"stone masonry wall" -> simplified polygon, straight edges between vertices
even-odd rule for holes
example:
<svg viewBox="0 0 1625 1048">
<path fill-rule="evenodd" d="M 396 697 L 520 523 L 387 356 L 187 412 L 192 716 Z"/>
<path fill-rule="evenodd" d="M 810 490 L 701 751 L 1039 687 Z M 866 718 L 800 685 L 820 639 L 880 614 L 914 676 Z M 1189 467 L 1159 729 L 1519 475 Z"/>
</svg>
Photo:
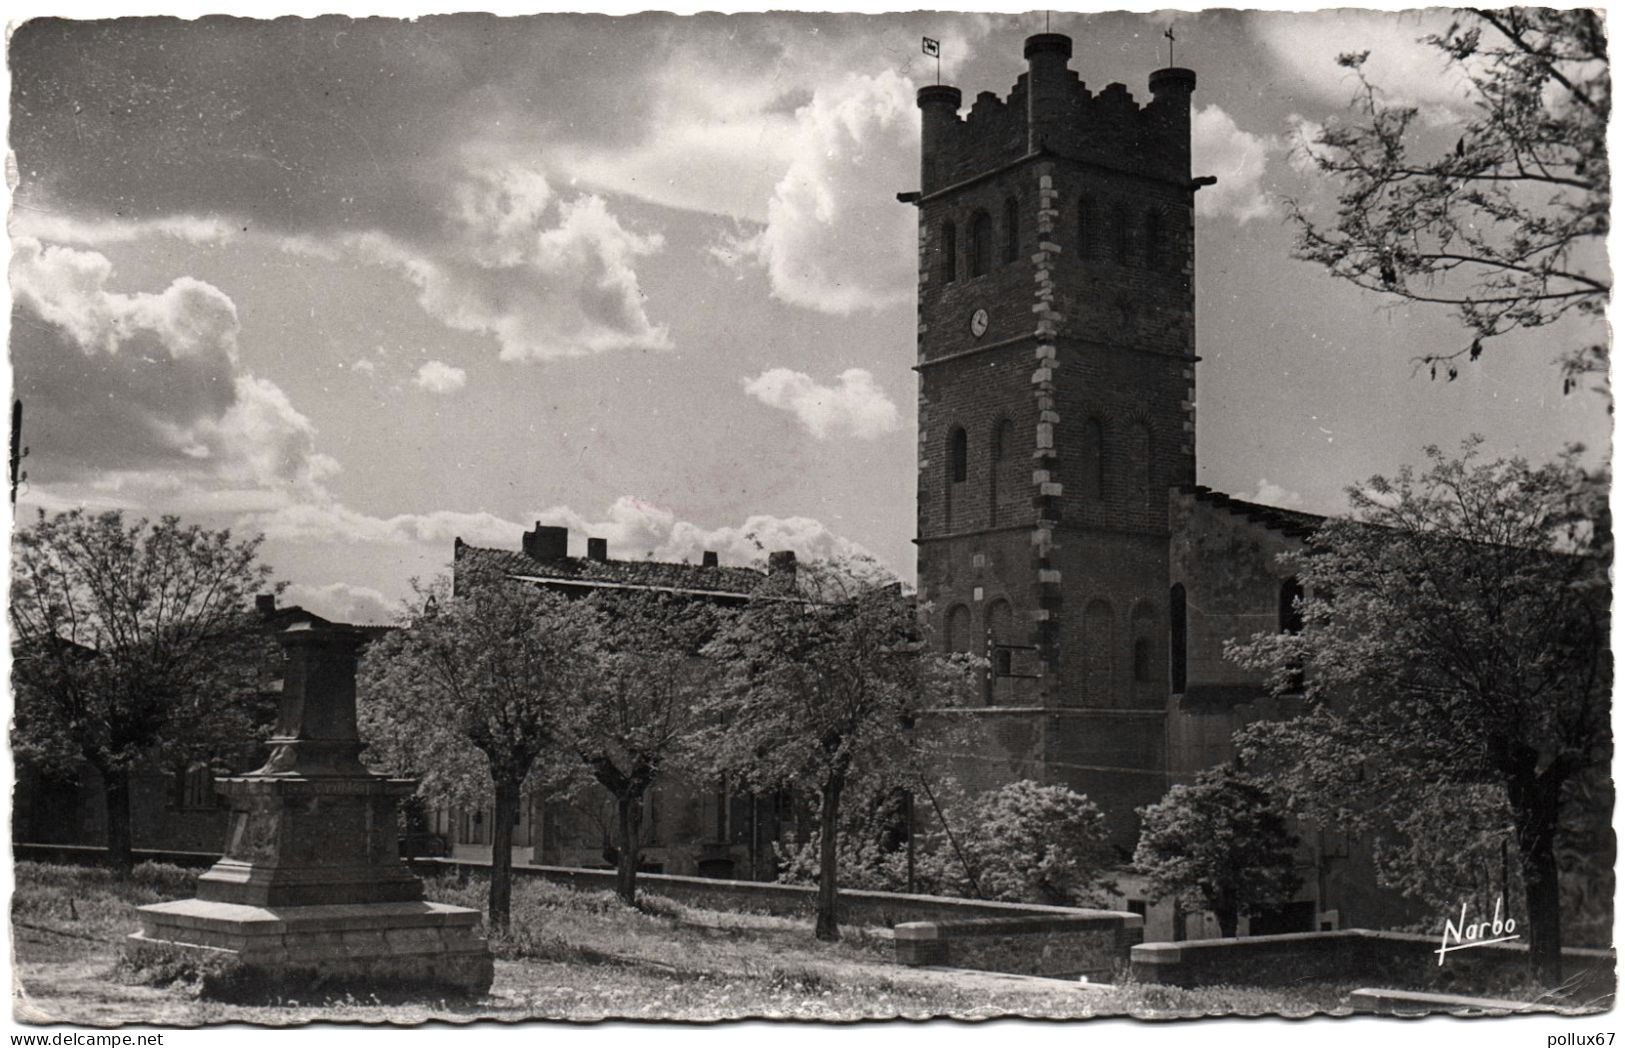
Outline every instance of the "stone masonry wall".
<svg viewBox="0 0 1625 1048">
<path fill-rule="evenodd" d="M 1135 914 L 1094 911 L 1072 916 L 1043 916 L 900 923 L 894 930 L 897 962 L 909 966 L 936 966 L 1063 978 L 1085 976 L 1098 982 L 1111 977 L 1126 964 L 1130 948 L 1141 940 L 1144 919 Z"/>
<path fill-rule="evenodd" d="M 839 892 L 839 919 L 849 924 L 891 927 L 904 922 L 928 920 L 961 921 L 979 918 L 1072 918 L 1100 912 L 1073 908 L 846 889 Z M 737 912 L 809 917 L 815 910 L 817 890 L 815 886 L 727 880 L 640 873 L 638 881 L 641 890 L 694 906 Z M 518 864 L 513 867 L 515 878 L 537 877 L 579 890 L 614 891 L 615 871 Z M 463 869 L 484 876 L 488 864 L 449 859 L 418 859 L 412 863 L 415 872 L 428 877 L 439 871 Z"/>
<path fill-rule="evenodd" d="M 1439 965 L 1438 937 L 1357 929 L 1335 932 L 1308 933 L 1137 945 L 1131 949 L 1132 971 L 1137 981 L 1189 986 L 1225 984 L 1256 985 L 1284 985 L 1308 979 L 1366 980 L 1372 985 L 1482 992 L 1500 983 L 1520 981 L 1528 967 L 1527 945 L 1504 943 L 1453 952 Z M 1614 993 L 1616 960 L 1612 950 L 1564 949 L 1565 972 L 1581 989 L 1582 997 Z"/>
<path fill-rule="evenodd" d="M 1293 572 L 1280 562 L 1280 554 L 1302 550 L 1303 542 L 1219 508 L 1202 503 L 1192 496 L 1176 492 L 1169 502 L 1174 535 L 1170 550 L 1170 582 L 1186 586 L 1188 634 L 1187 672 L 1189 684 L 1262 686 L 1262 676 L 1225 659 L 1224 642 L 1278 629 L 1279 587 Z"/>
<path fill-rule="evenodd" d="M 1189 178 L 1188 97 L 1149 98 L 1142 105 L 1123 83 L 1110 83 L 1097 93 L 1088 89 L 1077 70 L 1067 69 L 1040 80 L 1039 96 L 1053 98 L 1057 119 L 1047 122 L 1041 146 L 1052 153 L 1098 166 L 1177 181 Z M 1029 95 L 1035 90 L 1032 75 L 1023 73 L 1004 100 L 991 91 L 980 92 L 966 116 L 944 125 L 929 140 L 930 175 L 922 186 L 927 192 L 961 183 L 1025 153 L 1033 144 L 1027 130 Z"/>
</svg>

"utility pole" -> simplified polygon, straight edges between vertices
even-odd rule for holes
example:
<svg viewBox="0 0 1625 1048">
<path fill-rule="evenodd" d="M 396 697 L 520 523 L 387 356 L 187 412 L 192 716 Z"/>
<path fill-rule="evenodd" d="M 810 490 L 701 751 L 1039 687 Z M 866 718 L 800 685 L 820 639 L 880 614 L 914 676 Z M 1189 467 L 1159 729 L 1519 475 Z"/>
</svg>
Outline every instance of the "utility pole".
<svg viewBox="0 0 1625 1048">
<path fill-rule="evenodd" d="M 23 407 L 21 399 L 15 399 L 12 405 L 10 439 L 10 502 L 15 507 L 19 485 L 27 479 L 27 472 L 20 469 L 22 460 L 28 456 L 29 449 L 21 445 L 21 434 Z"/>
</svg>

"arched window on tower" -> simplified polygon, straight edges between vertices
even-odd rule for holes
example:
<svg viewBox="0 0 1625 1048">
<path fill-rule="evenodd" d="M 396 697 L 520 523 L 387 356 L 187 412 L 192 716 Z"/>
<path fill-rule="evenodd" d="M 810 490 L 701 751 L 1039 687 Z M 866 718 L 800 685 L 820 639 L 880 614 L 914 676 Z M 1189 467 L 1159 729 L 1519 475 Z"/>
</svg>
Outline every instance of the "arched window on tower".
<svg viewBox="0 0 1625 1048">
<path fill-rule="evenodd" d="M 1020 208 L 1018 199 L 1012 196 L 1006 199 L 1004 207 L 1004 230 L 1005 236 L 1003 258 L 1005 263 L 1015 262 L 1020 256 Z"/>
<path fill-rule="evenodd" d="M 1132 231 L 1129 213 L 1125 206 L 1119 205 L 1113 209 L 1111 228 L 1113 259 L 1119 265 L 1129 265 L 1132 252 Z"/>
<path fill-rule="evenodd" d="M 1143 686 L 1153 683 L 1156 673 L 1154 662 L 1155 611 L 1148 601 L 1141 600 L 1136 603 L 1131 613 L 1132 658 L 1133 676 L 1137 692 L 1146 691 Z"/>
<path fill-rule="evenodd" d="M 1098 253 L 1098 217 L 1095 202 L 1090 196 L 1084 196 L 1079 201 L 1077 213 L 1077 250 L 1080 260 L 1089 260 Z"/>
<path fill-rule="evenodd" d="M 945 220 L 941 225 L 939 246 L 941 275 L 944 283 L 954 282 L 957 278 L 957 226 L 952 220 Z"/>
<path fill-rule="evenodd" d="M 1160 270 L 1164 268 L 1167 256 L 1167 245 L 1165 241 L 1165 226 L 1162 214 L 1157 208 L 1146 211 L 1144 218 L 1144 253 L 1147 267 L 1153 270 Z"/>
<path fill-rule="evenodd" d="M 970 630 L 971 616 L 968 608 L 961 603 L 949 609 L 946 622 L 945 650 L 950 653 L 971 652 Z"/>
<path fill-rule="evenodd" d="M 951 431 L 947 441 L 944 480 L 944 525 L 951 529 L 955 524 L 956 513 L 964 507 L 961 486 L 966 479 L 968 470 L 967 459 L 967 435 L 963 427 L 956 426 Z"/>
<path fill-rule="evenodd" d="M 1009 418 L 998 420 L 993 429 L 990 444 L 990 467 L 989 472 L 990 494 L 990 513 L 995 519 L 1002 505 L 1010 503 L 1014 498 L 1018 489 L 1020 463 L 1016 452 L 1014 424 Z"/>
<path fill-rule="evenodd" d="M 1142 505 L 1153 512 L 1158 494 L 1154 481 L 1154 461 L 1150 427 L 1143 421 L 1134 424 L 1131 428 L 1126 467 L 1137 490 L 1135 494 Z M 1167 497 L 1164 491 L 1162 497 Z"/>
<path fill-rule="evenodd" d="M 993 225 L 990 215 L 984 210 L 977 210 L 973 216 L 971 225 L 969 250 L 971 267 L 970 275 L 974 277 L 984 275 L 991 269 L 993 253 Z"/>
<path fill-rule="evenodd" d="M 1112 689 L 1114 638 L 1112 607 L 1105 599 L 1096 598 L 1087 603 L 1084 613 L 1084 661 L 1085 679 L 1084 688 L 1087 704 L 1097 707 L 1118 705 L 1113 700 Z"/>
<path fill-rule="evenodd" d="M 1105 458 L 1104 426 L 1098 418 L 1090 418 L 1085 421 L 1082 454 L 1082 495 L 1088 501 L 1101 501 L 1105 495 Z"/>
<path fill-rule="evenodd" d="M 1169 656 L 1170 688 L 1173 693 L 1182 693 L 1186 690 L 1187 676 L 1187 623 L 1186 590 L 1182 584 L 1176 584 L 1170 588 L 1169 603 L 1169 626 L 1170 648 Z"/>
</svg>

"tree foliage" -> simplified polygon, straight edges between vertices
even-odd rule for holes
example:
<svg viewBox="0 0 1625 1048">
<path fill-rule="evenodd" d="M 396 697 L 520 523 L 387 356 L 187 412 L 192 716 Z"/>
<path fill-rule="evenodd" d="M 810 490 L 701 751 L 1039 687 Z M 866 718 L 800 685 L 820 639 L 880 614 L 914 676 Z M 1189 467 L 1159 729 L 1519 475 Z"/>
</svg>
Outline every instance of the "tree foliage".
<svg viewBox="0 0 1625 1048">
<path fill-rule="evenodd" d="M 1303 883 L 1295 871 L 1296 836 L 1288 830 L 1282 807 L 1264 787 L 1238 774 L 1229 764 L 1203 770 L 1194 784 L 1175 785 L 1159 803 L 1137 810 L 1143 823 L 1133 866 L 1147 877 L 1149 898 L 1153 901 L 1172 896 L 1186 906 L 1203 908 L 1216 914 L 1223 937 L 1236 936 L 1239 917 L 1265 913 L 1287 902 Z"/>
<path fill-rule="evenodd" d="M 418 775 L 425 795 L 481 807 L 485 798 L 493 798 L 492 882 L 489 912 L 493 927 L 507 927 L 511 890 L 511 841 L 522 795 L 564 765 L 560 749 L 568 705 L 584 691 L 595 667 L 591 654 L 597 616 L 589 605 L 476 568 L 460 574 L 454 591 L 446 580 L 421 593 L 426 610 L 407 627 L 378 640 L 365 654 L 360 680 L 362 732 L 369 742 L 371 758 L 385 767 Z"/>
<path fill-rule="evenodd" d="M 932 894 L 946 893 L 933 875 L 932 856 L 925 833 L 917 833 L 915 881 L 909 882 L 908 826 L 909 806 L 906 789 L 862 775 L 847 787 L 843 800 L 837 844 L 838 882 L 844 888 L 899 892 L 912 890 Z M 820 870 L 821 836 L 815 829 L 805 840 L 795 843 L 773 842 L 779 882 L 795 884 L 818 884 Z"/>
<path fill-rule="evenodd" d="M 998 900 L 1068 906 L 1104 905 L 1112 885 L 1110 874 L 1117 856 L 1108 844 L 1104 815 L 1090 799 L 1060 784 L 1042 785 L 1031 780 L 1021 780 L 981 793 L 970 806 L 957 840 L 937 849 L 948 884 L 963 883 L 957 875 L 963 870 L 968 881 L 958 892 Z"/>
<path fill-rule="evenodd" d="M 1568 795 L 1610 761 L 1608 602 L 1609 598 L 1606 479 L 1583 471 L 1573 454 L 1539 468 L 1518 459 L 1479 462 L 1476 437 L 1456 459 L 1430 447 L 1426 472 L 1406 468 L 1392 481 L 1379 476 L 1349 493 L 1355 514 L 1321 526 L 1307 552 L 1291 558 L 1308 595 L 1301 603 L 1303 630 L 1296 634 L 1263 634 L 1229 647 L 1228 654 L 1245 665 L 1269 671 L 1278 692 L 1301 686 L 1307 713 L 1291 721 L 1252 725 L 1237 738 L 1249 771 L 1266 773 L 1298 813 L 1322 825 L 1395 835 L 1419 862 L 1434 845 L 1418 812 L 1450 818 L 1444 799 L 1481 798 L 1480 830 L 1491 832 L 1498 798 L 1504 796 L 1524 887 L 1533 962 L 1542 978 L 1557 978 L 1561 935 L 1555 846 Z"/>
<path fill-rule="evenodd" d="M 699 767 L 696 749 L 706 729 L 702 698 L 708 684 L 718 675 L 714 664 L 699 654 L 716 629 L 716 614 L 712 606 L 667 594 L 631 591 L 594 596 L 587 605 L 596 615 L 592 648 L 581 653 L 594 666 L 581 694 L 567 708 L 562 719 L 563 743 L 581 760 L 586 770 L 615 800 L 617 833 L 617 893 L 630 905 L 636 899 L 636 876 L 643 837 L 641 827 L 644 798 L 672 765 Z"/>
<path fill-rule="evenodd" d="M 843 809 L 837 850 L 840 884 L 855 888 L 941 895 L 1065 906 L 1104 905 L 1114 885 L 1109 877 L 1117 857 L 1106 841 L 1104 815 L 1088 798 L 1066 787 L 1021 780 L 969 797 L 955 781 L 911 780 L 914 825 L 913 880 L 909 876 L 908 821 L 910 791 L 891 784 L 879 789 L 871 778 L 851 785 Z M 814 883 L 818 880 L 821 838 L 815 833 L 807 842 L 781 851 L 781 882 Z"/>
<path fill-rule="evenodd" d="M 801 564 L 794 589 L 765 587 L 721 629 L 706 651 L 724 667 L 728 682 L 715 709 L 719 729 L 712 743 L 715 763 L 755 789 L 800 788 L 818 795 L 820 816 L 820 871 L 816 934 L 821 939 L 839 938 L 836 898 L 841 797 L 856 773 L 911 775 L 932 732 L 924 717 L 927 709 L 961 702 L 970 681 L 963 661 L 926 651 L 919 640 L 914 602 L 866 561 Z"/>
<path fill-rule="evenodd" d="M 1415 104 L 1393 103 L 1362 72 L 1367 53 L 1345 54 L 1338 60 L 1359 77 L 1355 120 L 1326 128 L 1306 149 L 1319 171 L 1334 178 L 1338 194 L 1336 220 L 1322 223 L 1308 210 L 1294 203 L 1299 256 L 1358 286 L 1411 301 L 1452 307 L 1470 336 L 1457 347 L 1419 357 L 1420 365 L 1454 380 L 1461 357 L 1476 361 L 1490 340 L 1515 330 L 1542 328 L 1568 316 L 1601 318 L 1612 287 L 1602 250 L 1609 228 L 1610 193 L 1606 138 L 1612 96 L 1605 38 L 1600 11 L 1515 8 L 1470 12 L 1442 33 L 1425 38 L 1469 84 L 1475 113 L 1447 131 L 1432 127 Z M 1607 376 L 1606 335 L 1561 357 L 1566 393 L 1583 372 Z"/>
<path fill-rule="evenodd" d="M 15 534 L 12 564 L 13 683 L 17 704 L 12 738 L 18 757 L 49 773 L 68 774 L 79 759 L 93 767 L 104 781 L 109 855 L 116 868 L 127 872 L 132 866 L 128 788 L 131 769 L 144 762 L 178 763 L 224 756 L 241 760 L 254 755 L 272 650 L 253 615 L 254 595 L 269 586 L 270 569 L 257 561 L 261 538 L 235 541 L 230 533 L 183 525 L 176 516 L 127 524 L 119 511 L 93 515 L 74 510 L 40 518 Z"/>
</svg>

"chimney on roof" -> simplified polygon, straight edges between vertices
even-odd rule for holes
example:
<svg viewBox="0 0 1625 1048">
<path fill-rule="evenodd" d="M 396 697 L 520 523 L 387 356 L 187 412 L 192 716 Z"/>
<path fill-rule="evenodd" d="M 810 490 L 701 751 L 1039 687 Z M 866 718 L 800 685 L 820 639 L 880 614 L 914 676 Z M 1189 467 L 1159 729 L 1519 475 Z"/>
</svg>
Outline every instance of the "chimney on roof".
<svg viewBox="0 0 1625 1048">
<path fill-rule="evenodd" d="M 564 559 L 567 555 L 568 529 L 564 527 L 545 526 L 538 522 L 532 531 L 522 537 L 522 551 L 534 560 L 542 561 Z"/>
<path fill-rule="evenodd" d="M 265 593 L 263 594 L 258 594 L 255 599 L 256 611 L 262 615 L 268 615 L 276 611 L 277 601 L 275 593 Z"/>
<path fill-rule="evenodd" d="M 768 560 L 769 576 L 785 575 L 793 578 L 796 571 L 797 558 L 793 550 L 770 552 Z"/>
<path fill-rule="evenodd" d="M 717 567 L 719 563 L 717 551 L 703 551 L 702 560 L 702 567 L 712 568 Z"/>
<path fill-rule="evenodd" d="M 608 561 L 607 548 L 607 539 L 601 538 L 589 537 L 587 544 L 587 555 L 590 560 L 601 562 Z"/>
</svg>

